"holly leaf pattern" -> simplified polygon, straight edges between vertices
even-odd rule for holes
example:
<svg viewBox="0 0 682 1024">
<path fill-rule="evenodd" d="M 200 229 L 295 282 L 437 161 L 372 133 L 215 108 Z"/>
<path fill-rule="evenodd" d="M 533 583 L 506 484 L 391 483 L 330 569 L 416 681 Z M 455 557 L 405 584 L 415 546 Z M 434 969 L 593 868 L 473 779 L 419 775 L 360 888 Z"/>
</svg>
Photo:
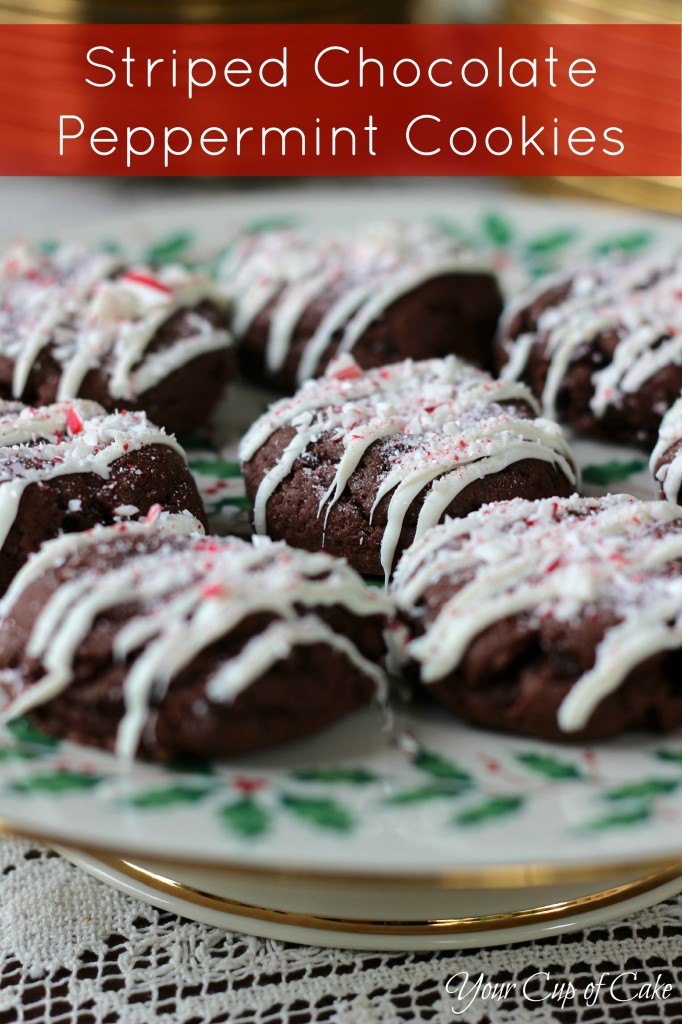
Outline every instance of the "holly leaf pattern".
<svg viewBox="0 0 682 1024">
<path fill-rule="evenodd" d="M 557 230 L 530 240 L 526 246 L 527 252 L 534 255 L 552 253 L 564 247 L 574 240 L 576 236 L 575 230 L 570 228 L 566 228 Z"/>
<path fill-rule="evenodd" d="M 482 226 L 484 232 L 487 237 L 494 245 L 502 247 L 507 246 L 512 240 L 514 236 L 514 231 L 509 222 L 500 214 L 496 212 L 491 212 L 483 218 Z"/>
<path fill-rule="evenodd" d="M 456 797 L 469 790 L 469 783 L 453 780 L 449 784 L 445 783 L 438 785 L 427 786 L 398 791 L 388 798 L 387 803 L 394 805 L 411 805 L 439 799 Z"/>
<path fill-rule="evenodd" d="M 653 778 L 623 785 L 602 794 L 604 799 L 611 801 L 648 799 L 669 794 L 677 790 L 682 782 L 682 780 L 657 778 Z"/>
<path fill-rule="evenodd" d="M 414 756 L 413 761 L 414 766 L 434 778 L 452 780 L 457 780 L 464 785 L 468 785 L 472 783 L 471 775 L 456 764 L 442 755 L 421 747 Z"/>
<path fill-rule="evenodd" d="M 33 775 L 29 778 L 12 783 L 10 787 L 16 793 L 47 793 L 56 794 L 79 791 L 86 791 L 94 789 L 104 780 L 104 776 L 74 771 L 62 770 L 54 770 L 56 771 Z"/>
<path fill-rule="evenodd" d="M 206 459 L 195 459 L 189 458 L 188 463 L 190 470 L 202 474 L 209 475 L 223 479 L 233 478 L 237 478 L 241 476 L 240 463 L 235 461 L 219 459 L 210 460 Z"/>
<path fill-rule="evenodd" d="M 333 800 L 325 798 L 310 798 L 290 793 L 283 793 L 280 798 L 282 805 L 299 819 L 323 829 L 342 832 L 351 831 L 354 825 L 354 820 L 350 811 L 344 806 Z"/>
<path fill-rule="evenodd" d="M 5 726 L 6 730 L 14 736 L 18 741 L 39 746 L 53 748 L 57 746 L 59 742 L 57 739 L 45 733 L 37 727 L 29 720 L 29 719 L 21 717 L 9 723 Z"/>
<path fill-rule="evenodd" d="M 171 786 L 142 791 L 126 801 L 130 806 L 147 809 L 162 808 L 185 804 L 192 804 L 204 799 L 212 790 L 203 787 L 179 784 Z"/>
<path fill-rule="evenodd" d="M 517 812 L 521 809 L 524 803 L 524 798 L 520 795 L 496 795 L 460 812 L 455 819 L 455 823 L 461 826 L 472 826 L 499 819 Z"/>
<path fill-rule="evenodd" d="M 176 262 L 188 248 L 192 241 L 192 235 L 188 232 L 178 232 L 160 240 L 149 247 L 145 254 L 146 261 L 150 263 L 157 264 Z"/>
<path fill-rule="evenodd" d="M 642 805 L 634 808 L 606 815 L 593 820 L 586 825 L 587 830 L 607 830 L 638 825 L 650 819 L 652 815 L 651 805 Z"/>
<path fill-rule="evenodd" d="M 354 785 L 364 785 L 378 780 L 379 776 L 375 773 L 363 767 L 325 766 L 296 770 L 292 774 L 295 779 L 306 782 L 337 783 L 344 783 Z"/>
<path fill-rule="evenodd" d="M 517 753 L 517 760 L 529 770 L 550 780 L 583 779 L 583 774 L 577 766 L 571 762 L 562 760 L 550 755 L 539 754 L 534 752 Z"/>
<path fill-rule="evenodd" d="M 676 764 L 682 767 L 682 750 L 659 750 L 655 752 L 655 756 L 660 760 Z"/>
<path fill-rule="evenodd" d="M 653 238 L 651 232 L 646 231 L 636 231 L 631 233 L 605 240 L 595 247 L 595 253 L 601 255 L 605 255 L 618 250 L 630 253 L 635 252 L 649 244 Z"/>
<path fill-rule="evenodd" d="M 250 797 L 245 797 L 225 806 L 220 810 L 219 815 L 222 822 L 243 838 L 256 838 L 267 832 L 271 825 L 270 816 L 267 810 Z"/>
<path fill-rule="evenodd" d="M 584 467 L 582 473 L 585 482 L 604 485 L 614 482 L 626 480 L 633 475 L 646 469 L 646 462 L 636 459 L 625 462 L 618 460 L 614 460 L 598 465 L 589 465 Z"/>
</svg>

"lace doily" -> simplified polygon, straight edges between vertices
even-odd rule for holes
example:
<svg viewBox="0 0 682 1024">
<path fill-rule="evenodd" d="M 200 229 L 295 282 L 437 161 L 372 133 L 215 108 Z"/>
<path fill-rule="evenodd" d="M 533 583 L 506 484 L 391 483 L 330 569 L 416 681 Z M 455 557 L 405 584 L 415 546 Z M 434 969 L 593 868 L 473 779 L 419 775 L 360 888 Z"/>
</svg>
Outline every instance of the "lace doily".
<svg viewBox="0 0 682 1024">
<path fill-rule="evenodd" d="M 462 1021 L 472 1024 L 600 1024 L 604 1021 L 682 1022 L 682 897 L 622 920 L 567 936 L 489 950 L 400 954 L 356 953 L 291 945 L 234 934 L 182 919 L 125 896 L 86 875 L 43 846 L 16 840 L 0 842 L 0 1024 L 43 1021 L 52 1024 L 146 1024 L 157 1019 L 167 1024 L 379 1024 Z"/>
</svg>

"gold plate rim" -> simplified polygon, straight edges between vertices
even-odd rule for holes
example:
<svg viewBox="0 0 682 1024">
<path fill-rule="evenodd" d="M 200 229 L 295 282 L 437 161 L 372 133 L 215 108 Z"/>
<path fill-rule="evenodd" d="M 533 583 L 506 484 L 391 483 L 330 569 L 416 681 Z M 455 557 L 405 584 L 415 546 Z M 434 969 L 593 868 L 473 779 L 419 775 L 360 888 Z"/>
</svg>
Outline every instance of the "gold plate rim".
<svg viewBox="0 0 682 1024">
<path fill-rule="evenodd" d="M 109 868 L 156 891 L 194 905 L 233 916 L 293 927 L 321 931 L 382 936 L 411 936 L 465 934 L 511 929 L 530 924 L 543 924 L 615 905 L 648 893 L 666 884 L 682 878 L 682 863 L 588 895 L 551 904 L 499 914 L 440 919 L 396 921 L 344 918 L 292 911 L 286 911 L 240 901 L 212 894 L 159 874 L 129 860 L 111 856 L 100 856 L 93 859 Z"/>
<path fill-rule="evenodd" d="M 435 869 L 427 871 L 385 873 L 336 869 L 332 870 L 268 865 L 255 865 L 251 862 L 212 858 L 191 858 L 151 852 L 147 853 L 76 842 L 64 836 L 21 828 L 0 816 L 0 837 L 15 837 L 39 842 L 55 847 L 64 847 L 94 858 L 115 858 L 133 863 L 138 859 L 181 869 L 219 870 L 222 874 L 245 879 L 345 883 L 373 886 L 392 886 L 398 884 L 405 887 L 433 886 L 443 890 L 478 888 L 494 889 L 513 888 L 534 888 L 547 885 L 589 882 L 624 874 L 646 876 L 668 872 L 682 873 L 682 851 L 658 857 L 574 864 L 544 863 L 481 865 Z"/>
</svg>

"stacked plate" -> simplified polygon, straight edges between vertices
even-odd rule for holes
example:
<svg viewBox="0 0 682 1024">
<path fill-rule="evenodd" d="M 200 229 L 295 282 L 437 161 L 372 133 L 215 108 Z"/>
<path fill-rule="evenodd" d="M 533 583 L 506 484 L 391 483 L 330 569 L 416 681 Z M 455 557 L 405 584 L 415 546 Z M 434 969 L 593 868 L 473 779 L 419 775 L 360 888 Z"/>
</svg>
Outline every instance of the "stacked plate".
<svg viewBox="0 0 682 1024">
<path fill-rule="evenodd" d="M 317 23 L 392 22 L 405 20 L 406 3 L 399 0 L 252 0 L 144 0 L 59 0 L 10 0 L 0 3 L 0 23 L 215 23 L 271 23 L 308 22 Z"/>
<path fill-rule="evenodd" d="M 505 11 L 506 20 L 510 22 L 555 24 L 656 23 L 677 24 L 680 20 L 680 0 L 622 0 L 617 5 L 608 0 L 506 0 Z M 534 179 L 530 184 L 538 190 L 588 195 L 646 207 L 680 213 L 682 209 L 682 177 L 643 176 L 639 177 L 582 177 Z"/>
</svg>

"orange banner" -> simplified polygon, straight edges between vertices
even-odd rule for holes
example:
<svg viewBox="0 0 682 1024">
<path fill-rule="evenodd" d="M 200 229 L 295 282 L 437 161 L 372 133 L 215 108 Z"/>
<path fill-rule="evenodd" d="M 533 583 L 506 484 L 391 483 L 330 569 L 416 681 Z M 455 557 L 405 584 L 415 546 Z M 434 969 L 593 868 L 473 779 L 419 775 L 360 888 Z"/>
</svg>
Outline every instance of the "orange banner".
<svg viewBox="0 0 682 1024">
<path fill-rule="evenodd" d="M 677 175 L 681 173 L 680 25 L 516 25 L 512 26 L 222 25 L 0 25 L 0 174 L 47 175 Z"/>
</svg>

